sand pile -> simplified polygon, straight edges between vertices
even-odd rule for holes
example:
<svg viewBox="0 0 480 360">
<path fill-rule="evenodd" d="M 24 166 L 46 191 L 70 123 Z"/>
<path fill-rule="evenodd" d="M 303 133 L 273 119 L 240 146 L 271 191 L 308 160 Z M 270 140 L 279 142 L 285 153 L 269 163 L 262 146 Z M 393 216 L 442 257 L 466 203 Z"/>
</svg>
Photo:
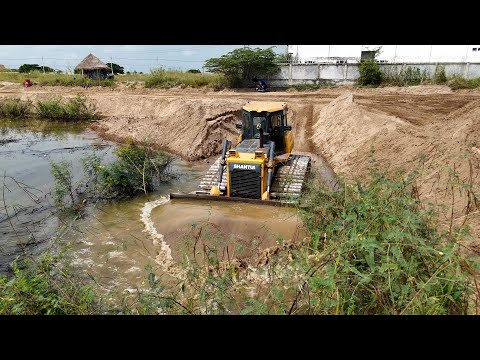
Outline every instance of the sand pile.
<svg viewBox="0 0 480 360">
<path fill-rule="evenodd" d="M 323 154 L 333 167 L 336 172 L 349 172 L 360 149 L 369 148 L 373 145 L 379 145 L 383 139 L 389 134 L 400 131 L 407 132 L 412 125 L 396 117 L 377 111 L 371 111 L 354 101 L 354 96 L 351 92 L 347 92 L 336 99 L 321 109 L 313 126 L 313 134 L 311 138 L 312 142 L 321 150 Z"/>
</svg>

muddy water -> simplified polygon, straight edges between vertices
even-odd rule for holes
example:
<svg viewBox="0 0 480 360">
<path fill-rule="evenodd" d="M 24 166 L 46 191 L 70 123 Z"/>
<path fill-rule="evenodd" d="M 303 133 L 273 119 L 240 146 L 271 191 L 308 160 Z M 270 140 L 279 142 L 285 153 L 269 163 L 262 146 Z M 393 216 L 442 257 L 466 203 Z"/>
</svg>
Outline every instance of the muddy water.
<svg viewBox="0 0 480 360">
<path fill-rule="evenodd" d="M 74 222 L 58 219 L 55 214 L 52 195 L 53 179 L 50 173 L 49 160 L 65 160 L 71 164 L 75 183 L 80 181 L 81 167 L 80 158 L 95 150 L 107 162 L 114 158 L 113 151 L 116 145 L 99 139 L 97 134 L 79 125 L 34 123 L 2 122 L 0 141 L 0 172 L 7 211 L 0 209 L 0 270 L 5 273 L 10 262 L 25 249 L 35 254 L 40 253 L 54 236 L 72 244 L 71 258 L 73 266 L 81 272 L 94 278 L 102 288 L 118 292 L 131 291 L 146 286 L 146 276 L 150 271 L 167 279 L 175 280 L 166 269 L 166 264 L 177 264 L 187 255 L 192 253 L 191 240 L 202 228 L 202 241 L 211 246 L 215 245 L 220 249 L 228 248 L 228 256 L 247 257 L 263 248 L 276 244 L 280 239 L 287 240 L 302 236 L 301 225 L 294 209 L 238 203 L 197 202 L 167 199 L 170 192 L 189 192 L 195 190 L 204 173 L 211 164 L 205 162 L 191 163 L 176 159 L 173 165 L 174 180 L 148 195 L 110 204 L 90 205 L 86 218 Z"/>
<path fill-rule="evenodd" d="M 185 255 L 193 256 L 193 238 L 202 227 L 202 240 L 210 246 L 215 246 L 221 251 L 229 246 L 229 256 L 248 257 L 254 252 L 275 244 L 281 239 L 288 240 L 304 236 L 295 209 L 239 203 L 222 203 L 205 201 L 169 200 L 167 195 L 171 192 L 187 192 L 195 190 L 209 164 L 191 164 L 178 160 L 174 166 L 175 173 L 183 175 L 149 196 L 104 206 L 92 216 L 85 220 L 69 236 L 75 242 L 72 261 L 81 271 L 93 278 L 105 289 L 120 292 L 128 291 L 133 292 L 146 286 L 148 273 L 153 272 L 167 281 L 175 280 L 166 269 L 169 265 L 179 264 L 183 260 Z"/>
</svg>

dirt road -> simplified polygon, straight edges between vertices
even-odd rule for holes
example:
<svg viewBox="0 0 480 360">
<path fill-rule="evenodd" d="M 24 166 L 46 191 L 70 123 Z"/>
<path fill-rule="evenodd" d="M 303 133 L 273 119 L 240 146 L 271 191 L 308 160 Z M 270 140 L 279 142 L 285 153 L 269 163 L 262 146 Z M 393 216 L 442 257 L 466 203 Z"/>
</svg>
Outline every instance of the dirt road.
<svg viewBox="0 0 480 360">
<path fill-rule="evenodd" d="M 418 184 L 421 197 L 425 200 L 445 204 L 455 204 L 454 223 L 463 222 L 467 204 L 471 211 L 478 195 L 467 190 L 451 192 L 452 182 L 471 184 L 474 188 L 479 189 L 480 155 L 480 90 L 452 91 L 448 86 L 419 86 L 404 88 L 391 87 L 370 89 L 357 89 L 350 87 L 341 87 L 310 92 L 289 91 L 262 93 L 242 91 L 218 91 L 175 89 L 166 90 L 144 89 L 96 89 L 45 87 L 34 87 L 26 89 L 14 84 L 0 83 L 0 96 L 18 96 L 25 99 L 47 98 L 53 95 L 70 96 L 85 94 L 95 101 L 98 110 L 103 117 L 94 127 L 105 136 L 119 140 L 133 139 L 154 144 L 189 160 L 208 158 L 220 152 L 224 137 L 234 141 L 239 133 L 234 124 L 239 121 L 239 108 L 249 100 L 287 101 L 289 105 L 289 122 L 295 130 L 295 150 L 324 155 L 336 173 L 349 177 L 366 175 L 374 158 L 380 168 L 388 172 L 418 169 L 422 172 Z M 480 233 L 478 210 L 469 216 L 476 239 Z M 444 224 L 449 223 L 445 212 Z"/>
</svg>

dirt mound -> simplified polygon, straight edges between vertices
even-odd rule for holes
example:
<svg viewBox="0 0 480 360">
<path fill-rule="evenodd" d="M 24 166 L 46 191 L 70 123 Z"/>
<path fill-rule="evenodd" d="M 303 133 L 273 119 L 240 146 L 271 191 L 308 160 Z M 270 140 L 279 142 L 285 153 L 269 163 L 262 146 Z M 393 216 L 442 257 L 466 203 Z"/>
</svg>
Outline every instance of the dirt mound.
<svg viewBox="0 0 480 360">
<path fill-rule="evenodd" d="M 349 178 L 356 176 L 366 177 L 373 161 L 386 173 L 420 170 L 418 185 L 420 196 L 426 203 L 430 202 L 450 208 L 454 205 L 454 218 L 461 222 L 468 204 L 472 205 L 472 193 L 466 190 L 471 186 L 475 189 L 480 189 L 480 104 L 480 100 L 475 100 L 423 126 L 417 126 L 385 112 L 358 104 L 351 93 L 346 93 L 330 103 L 319 112 L 313 128 L 312 141 L 328 160 L 335 171 Z M 446 212 L 440 215 L 440 219 L 446 227 L 450 223 L 451 212 Z M 471 226 L 472 234 L 480 235 L 480 225 L 478 221 L 472 221 Z"/>
<path fill-rule="evenodd" d="M 396 87 L 387 87 L 379 88 L 383 92 L 387 92 L 399 94 L 408 94 L 421 95 L 444 94 L 451 94 L 452 90 L 449 86 L 445 85 L 416 85 L 418 86 Z"/>
<path fill-rule="evenodd" d="M 234 124 L 239 122 L 239 110 L 242 104 L 237 101 L 212 101 L 207 99 L 197 100 L 191 100 L 175 98 L 154 98 L 140 97 L 134 101 L 126 101 L 115 96 L 106 103 L 104 98 L 98 100 L 102 113 L 110 115 L 98 123 L 97 129 L 103 132 L 106 137 L 121 139 L 132 138 L 137 141 L 151 143 L 163 149 L 179 155 L 188 160 L 196 160 L 209 157 L 218 154 L 221 150 L 224 138 L 235 141 L 239 133 Z"/>
<path fill-rule="evenodd" d="M 398 131 L 399 126 L 404 131 L 408 131 L 410 124 L 396 117 L 377 111 L 370 111 L 354 101 L 354 96 L 351 92 L 347 92 L 331 102 L 331 103 L 321 109 L 313 126 L 313 135 L 311 139 L 331 164 L 336 172 L 348 172 L 352 158 L 358 155 L 358 149 L 371 144 L 380 138 L 384 137 L 388 134 Z"/>
</svg>

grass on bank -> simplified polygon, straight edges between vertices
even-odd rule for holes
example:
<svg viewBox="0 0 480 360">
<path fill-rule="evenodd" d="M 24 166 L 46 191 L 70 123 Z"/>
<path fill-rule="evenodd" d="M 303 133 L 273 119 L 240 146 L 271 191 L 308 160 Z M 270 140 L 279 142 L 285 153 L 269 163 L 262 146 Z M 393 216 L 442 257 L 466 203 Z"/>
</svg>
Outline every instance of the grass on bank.
<svg viewBox="0 0 480 360">
<path fill-rule="evenodd" d="M 65 99 L 59 96 L 55 96 L 44 100 L 37 100 L 35 103 L 30 100 L 22 100 L 18 98 L 0 98 L 0 118 L 13 119 L 39 118 L 43 119 L 54 120 L 72 121 L 77 120 L 91 120 L 96 118 L 96 106 L 85 96 L 79 95 L 73 98 Z"/>
<path fill-rule="evenodd" d="M 202 236 L 210 236 L 208 232 L 197 231 L 188 241 L 193 246 L 180 265 L 186 276 L 174 286 L 166 287 L 150 268 L 145 275 L 150 286 L 135 295 L 121 298 L 122 309 L 110 306 L 108 313 L 155 314 L 411 314 L 465 314 L 473 312 L 480 295 L 473 284 L 479 271 L 478 259 L 461 257 L 458 246 L 469 234 L 465 227 L 451 227 L 447 232 L 438 227 L 436 215 L 420 202 L 413 177 L 393 179 L 373 170 L 370 178 L 344 183 L 341 190 L 334 192 L 315 182 L 310 184 L 297 209 L 311 237 L 305 241 L 297 241 L 270 255 L 269 260 L 252 276 L 251 270 L 229 256 L 221 244 L 217 246 L 202 244 Z M 69 292 L 47 280 L 57 272 L 52 268 L 47 271 L 39 265 L 30 268 L 16 269 L 15 276 L 0 280 L 0 313 L 39 313 L 66 313 L 105 312 L 106 304 L 94 304 L 88 291 L 85 296 L 72 297 Z M 68 276 L 65 280 L 74 283 Z"/>
<path fill-rule="evenodd" d="M 224 76 L 220 74 L 192 73 L 178 71 L 159 69 L 155 69 L 145 78 L 145 87 L 150 88 L 155 87 L 160 88 L 183 87 L 181 88 L 188 87 L 194 88 L 207 87 L 218 89 L 228 87 L 228 83 Z"/>
<path fill-rule="evenodd" d="M 161 68 L 152 70 L 151 74 L 129 74 L 115 75 L 113 80 L 93 80 L 84 78 L 78 74 L 64 74 L 48 73 L 44 74 L 37 71 L 27 74 L 22 73 L 4 72 L 0 72 L 0 81 L 5 81 L 23 84 L 26 79 L 30 79 L 33 85 L 50 86 L 75 86 L 90 87 L 94 86 L 113 87 L 118 83 L 141 82 L 145 82 L 145 87 L 150 88 L 192 87 L 193 88 L 208 87 L 218 89 L 228 87 L 228 84 L 223 75 L 219 74 L 197 73 L 192 73 L 175 70 L 166 70 Z"/>
</svg>

